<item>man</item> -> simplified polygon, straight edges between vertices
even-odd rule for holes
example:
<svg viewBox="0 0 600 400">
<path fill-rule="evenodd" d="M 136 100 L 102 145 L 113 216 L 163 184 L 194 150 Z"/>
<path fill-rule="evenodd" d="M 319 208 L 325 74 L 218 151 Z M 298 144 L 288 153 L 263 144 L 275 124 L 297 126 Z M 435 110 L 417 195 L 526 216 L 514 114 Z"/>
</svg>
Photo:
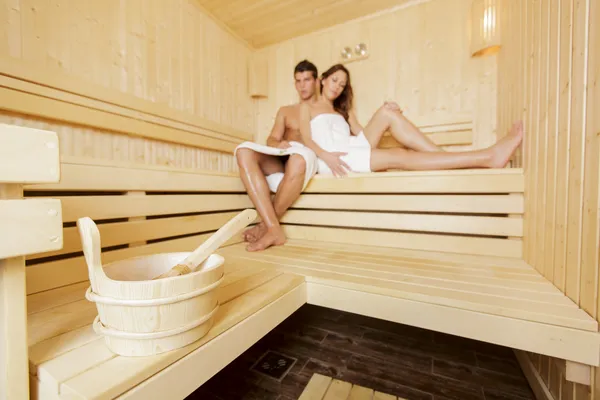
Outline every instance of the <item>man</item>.
<svg viewBox="0 0 600 400">
<path fill-rule="evenodd" d="M 282 107 L 278 110 L 273 128 L 267 140 L 267 147 L 251 142 L 246 142 L 237 147 L 235 153 L 240 169 L 241 178 L 252 201 L 262 219 L 261 223 L 243 233 L 244 240 L 250 242 L 247 251 L 260 251 L 274 245 L 283 245 L 287 239 L 278 221 L 299 196 L 317 170 L 317 158 L 313 151 L 303 145 L 299 127 L 299 108 L 301 103 L 313 103 L 317 100 L 318 74 L 316 66 L 307 60 L 303 60 L 294 68 L 295 87 L 300 98 L 299 102 L 293 105 Z M 275 197 L 271 203 L 270 192 L 275 192 Z"/>
</svg>

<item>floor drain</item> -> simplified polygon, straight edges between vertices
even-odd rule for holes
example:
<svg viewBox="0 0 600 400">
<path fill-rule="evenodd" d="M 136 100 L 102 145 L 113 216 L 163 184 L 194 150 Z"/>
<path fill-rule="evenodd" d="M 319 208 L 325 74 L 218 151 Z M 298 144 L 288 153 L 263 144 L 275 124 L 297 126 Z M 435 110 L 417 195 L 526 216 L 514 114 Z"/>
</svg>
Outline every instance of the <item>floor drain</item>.
<svg viewBox="0 0 600 400">
<path fill-rule="evenodd" d="M 288 356 L 269 350 L 258 359 L 250 369 L 274 379 L 280 381 L 284 378 L 297 361 L 297 359 Z"/>
</svg>

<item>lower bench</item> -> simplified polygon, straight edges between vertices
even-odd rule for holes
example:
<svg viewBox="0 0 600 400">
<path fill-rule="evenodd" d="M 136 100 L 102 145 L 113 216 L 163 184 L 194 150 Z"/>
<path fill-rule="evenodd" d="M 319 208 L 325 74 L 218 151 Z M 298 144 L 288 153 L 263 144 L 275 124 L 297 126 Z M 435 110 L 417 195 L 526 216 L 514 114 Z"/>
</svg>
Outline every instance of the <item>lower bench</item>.
<svg viewBox="0 0 600 400">
<path fill-rule="evenodd" d="M 221 307 L 214 326 L 206 337 L 182 349 L 156 356 L 138 358 L 117 356 L 111 353 L 90 326 L 96 313 L 95 305 L 82 298 L 88 284 L 79 284 L 31 296 L 29 321 L 32 392 L 39 399 L 75 398 L 82 399 L 122 399 L 183 398 L 206 381 L 305 303 L 322 306 L 457 335 L 591 365 L 599 365 L 600 346 L 596 322 L 522 260 L 509 258 L 464 255 L 296 240 L 290 240 L 288 244 L 259 253 L 247 253 L 243 244 L 230 245 L 218 251 L 226 258 L 226 277 L 220 293 Z"/>
<path fill-rule="evenodd" d="M 271 268 L 254 267 L 238 261 L 227 261 L 225 279 L 220 290 L 219 299 L 221 306 L 216 315 L 214 325 L 207 335 L 198 341 L 178 350 L 149 357 L 120 357 L 109 351 L 103 339 L 92 330 L 91 323 L 96 314 L 95 305 L 82 298 L 86 289 L 84 285 L 72 285 L 71 289 L 44 293 L 44 309 L 34 308 L 29 316 L 29 345 L 31 392 L 34 399 L 106 399 L 121 398 L 150 399 L 183 398 L 232 361 L 306 302 L 306 289 L 303 277 L 278 271 Z M 34 297 L 31 302 L 38 300 Z"/>
</svg>

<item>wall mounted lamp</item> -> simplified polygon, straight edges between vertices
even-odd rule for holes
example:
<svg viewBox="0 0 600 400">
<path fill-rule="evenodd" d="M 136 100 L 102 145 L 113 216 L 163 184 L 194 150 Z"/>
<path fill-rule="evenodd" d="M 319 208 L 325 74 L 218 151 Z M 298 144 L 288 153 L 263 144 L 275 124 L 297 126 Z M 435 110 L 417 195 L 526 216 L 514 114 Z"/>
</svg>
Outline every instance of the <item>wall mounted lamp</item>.
<svg viewBox="0 0 600 400">
<path fill-rule="evenodd" d="M 352 49 L 349 47 L 344 47 L 341 52 L 341 63 L 347 63 L 366 59 L 369 55 L 366 43 L 359 43 Z"/>
<path fill-rule="evenodd" d="M 501 0 L 473 0 L 471 11 L 471 27 L 470 31 L 471 53 L 473 57 L 483 56 L 497 53 L 501 47 L 500 6 Z"/>
</svg>

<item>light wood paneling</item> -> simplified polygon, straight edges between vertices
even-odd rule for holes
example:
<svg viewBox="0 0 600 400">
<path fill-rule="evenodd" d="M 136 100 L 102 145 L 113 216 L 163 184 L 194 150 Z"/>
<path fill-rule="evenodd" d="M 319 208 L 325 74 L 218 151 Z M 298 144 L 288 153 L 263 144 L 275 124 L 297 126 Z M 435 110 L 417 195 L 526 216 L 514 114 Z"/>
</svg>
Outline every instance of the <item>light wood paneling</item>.
<svg viewBox="0 0 600 400">
<path fill-rule="evenodd" d="M 409 3 L 411 0 L 372 0 L 368 1 L 354 0 L 331 1 L 325 0 L 264 0 L 251 2 L 240 0 L 197 0 L 206 10 L 222 22 L 234 32 L 253 46 L 258 48 L 312 32 L 383 10 Z"/>
<path fill-rule="evenodd" d="M 526 121 L 526 149 L 521 155 L 526 175 L 524 252 L 526 260 L 590 315 L 598 319 L 598 296 L 600 272 L 599 259 L 600 228 L 599 215 L 599 144 L 600 121 L 598 76 L 600 67 L 600 5 L 598 1 L 574 0 L 537 0 L 524 2 L 513 0 L 505 3 L 502 32 L 507 32 L 503 50 L 499 56 L 499 80 L 507 86 L 499 91 L 498 124 L 500 131 L 506 130 L 516 119 L 524 117 Z M 533 364 L 549 390 L 556 398 L 580 400 L 600 399 L 600 371 L 596 368 L 593 388 L 565 381 L 565 371 L 555 368 L 557 361 L 543 356 Z"/>
<path fill-rule="evenodd" d="M 369 58 L 348 64 L 355 96 L 356 113 L 361 124 L 366 125 L 373 114 L 385 101 L 396 101 L 402 108 L 406 116 L 418 126 L 429 126 L 468 121 L 473 123 L 473 140 L 462 148 L 483 147 L 495 142 L 496 56 L 474 59 L 469 56 L 468 24 L 471 0 L 435 0 L 414 4 L 373 17 L 351 22 L 264 48 L 257 52 L 268 60 L 268 98 L 258 100 L 257 140 L 263 143 L 270 132 L 278 107 L 298 101 L 293 79 L 293 69 L 298 62 L 305 58 L 313 62 L 321 73 L 340 60 L 340 51 L 346 46 L 352 47 L 361 42 L 368 46 Z"/>
<path fill-rule="evenodd" d="M 234 172 L 237 168 L 230 153 L 239 141 L 251 138 L 255 128 L 254 102 L 248 95 L 247 70 L 252 50 L 211 17 L 193 0 L 144 2 L 140 0 L 73 3 L 66 0 L 4 0 L 0 6 L 0 73 L 5 101 L 0 121 L 23 126 L 41 127 L 59 132 L 62 155 L 98 160 L 165 165 L 183 168 L 197 168 Z"/>
<path fill-rule="evenodd" d="M 13 57 L 50 70 L 57 69 L 83 80 L 204 118 L 243 130 L 254 130 L 252 101 L 247 95 L 247 67 L 251 50 L 203 12 L 195 0 L 160 0 L 149 2 L 143 0 L 87 2 L 73 2 L 66 0 L 5 0 L 0 7 L 0 25 L 4 28 L 0 39 L 0 57 Z"/>
<path fill-rule="evenodd" d="M 25 115 L 0 112 L 0 123 L 34 128 L 52 131 L 58 133 L 60 153 L 63 160 L 76 158 L 89 164 L 104 163 L 121 163 L 166 166 L 170 167 L 208 170 L 224 172 L 234 172 L 238 170 L 237 164 L 231 154 L 180 144 L 164 142 L 159 140 L 110 132 L 106 130 L 50 121 Z"/>
</svg>

